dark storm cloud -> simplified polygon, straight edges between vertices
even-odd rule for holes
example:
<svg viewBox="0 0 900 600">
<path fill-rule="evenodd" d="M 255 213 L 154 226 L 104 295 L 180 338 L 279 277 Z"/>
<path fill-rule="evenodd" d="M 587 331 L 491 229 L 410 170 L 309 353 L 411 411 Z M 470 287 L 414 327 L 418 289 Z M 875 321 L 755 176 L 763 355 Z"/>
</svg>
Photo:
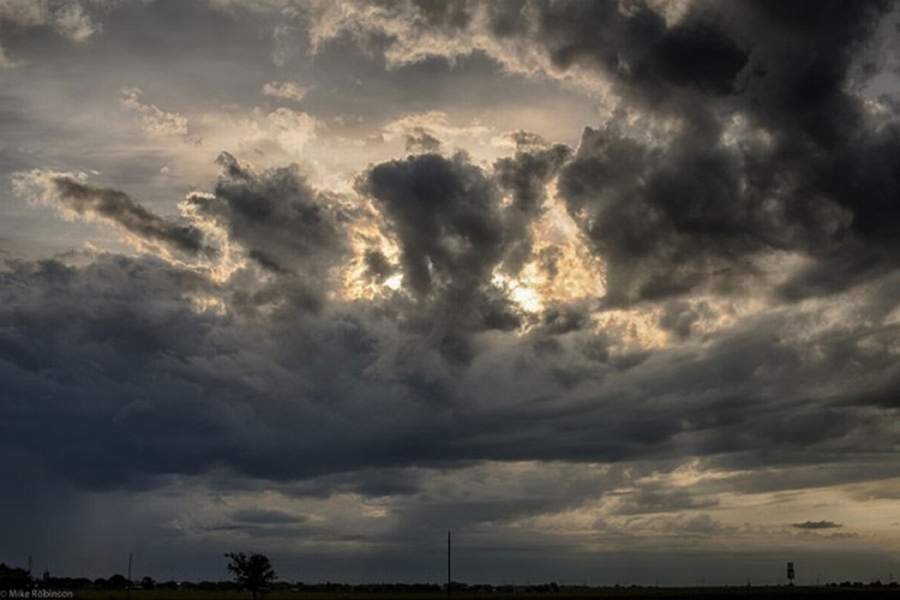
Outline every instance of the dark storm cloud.
<svg viewBox="0 0 900 600">
<path fill-rule="evenodd" d="M 648 147 L 611 127 L 587 132 L 575 159 L 565 166 L 560 186 L 574 214 L 586 212 L 585 229 L 610 263 L 611 298 L 623 302 L 680 293 L 711 281 L 724 290 L 737 283 L 731 277 L 753 270 L 739 260 L 767 248 L 817 249 L 823 228 L 804 207 L 780 206 L 773 215 L 760 199 L 777 188 L 763 173 L 781 153 L 754 147 L 746 149 L 724 147 L 718 140 L 722 124 L 713 108 L 698 108 L 699 124 L 690 123 L 667 148 Z M 472 312 L 479 328 L 509 329 L 519 323 L 515 314 L 489 284 L 491 272 L 515 254 L 543 199 L 543 187 L 567 157 L 565 147 L 531 150 L 496 163 L 496 181 L 461 157 L 420 156 L 375 166 L 366 176 L 365 190 L 380 202 L 401 244 L 405 283 L 418 297 L 439 296 L 448 312 Z M 726 38 L 729 28 L 705 12 L 691 15 L 674 31 L 668 31 L 660 18 L 641 9 L 627 16 L 604 5 L 558 5 L 540 19 L 549 44 L 556 30 L 560 45 L 549 50 L 560 68 L 580 62 L 606 70 L 613 69 L 608 58 L 589 56 L 601 48 L 575 30 L 564 35 L 566 23 L 592 23 L 591 18 L 608 17 L 610 32 L 602 34 L 626 49 L 614 70 L 632 94 L 646 94 L 669 116 L 684 107 L 677 96 L 723 102 L 731 81 L 757 51 Z M 258 264 L 278 275 L 298 271 L 318 275 L 342 255 L 341 214 L 293 169 L 255 174 L 227 156 L 222 159 L 225 172 L 212 197 L 192 196 L 198 210 L 217 219 Z M 839 426 L 817 428 L 811 410 L 798 412 L 796 422 L 771 431 L 766 410 L 751 418 L 740 405 L 768 407 L 747 382 L 747 397 L 720 400 L 684 417 L 673 410 L 650 418 L 626 409 L 615 417 L 619 430 L 598 420 L 573 429 L 570 442 L 546 449 L 525 445 L 510 450 L 475 435 L 483 424 L 488 431 L 501 432 L 501 419 L 472 423 L 476 449 L 463 447 L 462 456 L 625 458 L 668 444 L 677 434 L 704 453 L 746 449 L 756 440 L 772 438 L 790 448 L 794 438 L 814 443 L 842 436 L 857 423 L 835 419 Z M 553 307 L 541 319 L 548 335 L 564 335 L 585 325 L 584 313 Z M 572 389 L 605 373 L 585 379 L 578 364 L 563 364 L 547 375 L 551 390 Z M 684 338 L 697 317 L 674 303 L 662 323 Z M 748 363 L 776 368 L 761 356 L 767 340 L 749 335 L 730 341 L 750 351 Z M 736 369 L 736 388 L 750 376 L 722 347 L 714 346 L 709 361 Z M 703 47 L 715 65 L 707 70 L 684 60 L 680 53 Z M 522 420 L 521 442 L 548 433 L 541 424 L 527 424 L 522 416 L 504 414 L 514 422 Z M 439 339 L 446 352 L 471 356 L 464 340 L 452 336 Z M 765 182 L 748 192 L 739 190 L 749 164 Z M 698 367 L 698 379 L 724 391 L 726 384 Z M 296 345 L 284 343 L 284 352 L 313 351 L 317 341 Z M 389 269 L 373 254 L 368 263 L 373 273 L 384 275 Z M 749 425 L 750 440 L 738 443 L 728 433 Z M 466 26 L 466 19 L 436 17 L 436 25 Z M 781 349 L 792 364 L 804 364 L 797 348 Z M 349 335 L 366 339 L 365 326 L 349 321 Z M 514 201 L 509 208 L 500 208 L 500 190 L 510 191 Z M 424 455 L 443 456 L 448 448 L 432 448 L 422 439 Z M 794 171 L 779 171 L 794 191 L 804 186 L 793 182 Z M 692 384 L 667 379 L 675 389 L 692 390 Z M 608 433 L 604 443 L 591 441 L 597 429 Z M 811 130 L 810 137 L 816 145 L 826 137 Z M 674 90 L 676 98 L 668 99 L 659 90 Z M 760 9 L 761 18 L 782 18 Z M 864 17 L 843 15 L 852 24 Z M 424 390 L 411 387 L 412 398 Z M 797 226 L 794 209 L 803 217 Z M 766 159 L 756 166 L 757 153 Z M 316 390 L 330 398 L 333 391 Z"/>
<path fill-rule="evenodd" d="M 713 20 L 702 13 L 670 28 L 662 16 L 641 2 L 630 3 L 626 8 L 616 1 L 583 2 L 529 3 L 527 13 L 522 2 L 499 3 L 491 16 L 491 28 L 500 39 L 529 29 L 543 47 L 556 67 L 564 69 L 579 63 L 614 74 L 630 85 L 641 86 L 646 93 L 643 101 L 660 102 L 668 86 L 692 88 L 702 92 L 719 95 L 731 92 L 732 81 L 747 61 L 747 53 L 734 41 L 717 29 Z M 533 24 L 525 22 L 529 15 L 535 15 Z"/>
<path fill-rule="evenodd" d="M 141 372 L 154 361 L 186 354 L 198 344 L 209 321 L 195 318 L 184 299 L 186 294 L 203 293 L 212 287 L 204 278 L 190 272 L 169 269 L 157 261 L 135 261 L 121 257 L 104 257 L 80 271 L 51 260 L 38 264 L 15 264 L 3 274 L 4 322 L 7 332 L 3 337 L 3 404 L 9 447 L 29 448 L 52 470 L 66 472 L 65 478 L 91 485 L 123 485 L 141 472 L 140 462 L 161 460 L 188 472 L 196 468 L 199 456 L 175 458 L 192 444 L 188 439 L 210 439 L 200 432 L 215 429 L 203 425 L 194 436 L 183 428 L 201 414 L 202 401 L 184 395 L 188 388 L 172 381 L 143 386 Z M 142 427 L 171 437 L 165 444 L 173 453 L 166 457 L 144 455 L 138 447 L 117 456 L 111 452 L 113 446 L 128 442 L 131 417 L 138 417 Z M 41 444 L 30 430 L 38 426 L 54 444 Z M 67 452 L 68 444 L 77 444 L 79 453 Z M 156 398 L 161 404 L 141 399 Z"/>
<path fill-rule="evenodd" d="M 443 427 L 438 423 L 416 423 L 422 415 L 414 391 L 388 381 L 363 381 L 362 374 L 375 358 L 372 336 L 349 316 L 328 322 L 304 317 L 290 304 L 261 321 L 197 312 L 191 298 L 230 294 L 201 276 L 148 258 L 101 256 L 82 269 L 51 261 L 39 264 L 17 263 L 1 275 L 3 293 L 0 394 L 4 413 L 4 451 L 29 449 L 56 475 L 90 488 L 142 486 L 163 473 L 192 473 L 220 464 L 257 476 L 278 479 L 338 471 L 361 463 L 360 443 L 371 452 L 363 463 L 390 464 L 411 458 L 406 449 L 424 447 L 428 435 Z M 389 433 L 397 427 L 408 430 L 401 441 Z M 383 413 L 378 419 L 358 419 L 370 410 Z M 348 446 L 334 447 L 328 439 L 347 438 Z M 412 412 L 395 410 L 408 404 Z"/>
<path fill-rule="evenodd" d="M 796 11 L 776 1 L 721 3 L 702 0 L 690 3 L 684 15 L 669 27 L 661 14 L 641 0 L 624 5 L 615 1 L 583 2 L 577 0 L 551 3 L 514 1 L 494 3 L 489 13 L 493 33 L 500 38 L 527 36 L 540 44 L 554 65 L 562 70 L 579 65 L 602 72 L 617 84 L 617 91 L 651 108 L 691 113 L 684 100 L 701 101 L 700 114 L 720 100 L 737 101 L 741 107 L 774 124 L 774 129 L 799 128 L 822 141 L 835 136 L 828 128 L 847 127 L 849 133 L 860 123 L 860 105 L 845 88 L 855 55 L 893 4 L 887 0 L 872 0 L 850 3 L 829 0 L 814 11 Z M 864 70 L 855 77 L 871 75 Z"/>
<path fill-rule="evenodd" d="M 237 306 L 252 310 L 261 305 L 273 306 L 286 301 L 289 307 L 317 311 L 324 307 L 326 293 L 330 290 L 329 271 L 344 258 L 349 249 L 345 226 L 356 216 L 355 210 L 346 206 L 338 195 L 315 189 L 309 184 L 297 165 L 266 170 L 259 172 L 241 164 L 230 154 L 222 153 L 217 161 L 222 170 L 212 194 L 198 193 L 189 194 L 186 201 L 190 208 L 203 218 L 211 220 L 226 232 L 229 241 L 240 246 L 252 262 L 276 277 L 266 285 L 236 291 L 234 299 Z"/>
<path fill-rule="evenodd" d="M 820 218 L 800 226 L 791 222 L 792 201 L 773 190 L 755 188 L 746 170 L 755 158 L 752 149 L 726 147 L 713 136 L 688 124 L 665 149 L 649 146 L 621 133 L 615 120 L 600 131 L 587 128 L 574 160 L 564 167 L 558 186 L 571 212 L 607 263 L 607 301 L 616 305 L 642 299 L 660 299 L 703 286 L 719 291 L 728 291 L 756 271 L 749 259 L 765 251 L 784 249 L 805 249 L 837 239 L 841 233 L 838 209 L 822 201 Z"/>
<path fill-rule="evenodd" d="M 675 334 L 677 336 L 682 339 L 688 338 L 691 334 L 693 326 L 704 316 L 708 316 L 712 312 L 709 307 L 705 302 L 700 302 L 695 305 L 690 303 L 678 300 L 667 301 L 663 306 L 663 312 L 659 320 L 660 327 Z"/>
<path fill-rule="evenodd" d="M 409 346 L 418 352 L 378 355 L 399 341 L 377 316 L 305 317 L 289 307 L 262 320 L 195 312 L 189 297 L 223 293 L 200 276 L 151 260 L 107 256 L 79 269 L 58 263 L 18 264 L 2 275 L 3 308 L 0 312 L 4 450 L 31 451 L 51 470 L 84 486 L 146 485 L 147 477 L 172 473 L 199 473 L 220 464 L 252 477 L 288 480 L 350 469 L 490 460 L 628 461 L 677 455 L 738 457 L 740 467 L 859 459 L 897 440 L 890 427 L 892 411 L 866 399 L 887 397 L 895 387 L 897 367 L 886 355 L 871 352 L 872 342 L 894 331 L 862 330 L 842 340 L 838 331 L 825 331 L 812 340 L 794 339 L 797 316 L 761 318 L 714 340 L 708 347 L 658 352 L 627 371 L 587 360 L 564 339 L 554 356 L 529 356 L 530 336 L 506 351 L 493 351 L 493 367 L 464 370 L 455 378 L 435 378 L 428 332 Z M 561 336 L 578 335 L 578 316 L 548 317 L 547 329 Z M 482 397 L 519 399 L 516 403 L 482 404 Z M 836 395 L 828 386 L 838 380 L 843 391 Z"/>
<path fill-rule="evenodd" d="M 241 244 L 253 259 L 264 268 L 278 272 L 289 272 L 295 269 L 321 274 L 324 269 L 343 254 L 346 242 L 343 236 L 341 223 L 350 217 L 334 200 L 316 191 L 309 185 L 297 166 L 273 169 L 259 174 L 242 165 L 231 154 L 223 153 L 218 159 L 222 172 L 212 197 L 198 193 L 188 197 L 188 201 L 199 213 L 212 218 L 228 230 L 230 239 Z"/>
<path fill-rule="evenodd" d="M 895 114 L 856 93 L 872 73 L 867 44 L 887 2 L 823 2 L 814 12 L 773 2 L 700 2 L 672 22 L 642 2 L 397 2 L 376 7 L 428 36 L 490 34 L 493 42 L 453 63 L 440 43 L 421 46 L 437 54 L 383 71 L 386 52 L 409 42 L 386 30 L 336 35 L 298 74 L 325 73 L 302 100 L 302 107 L 382 119 L 396 111 L 433 109 L 445 96 L 529 110 L 528 91 L 551 87 L 547 80 L 497 75 L 525 46 L 547 60 L 546 75 L 602 78 L 622 103 L 606 123 L 585 128 L 577 151 L 518 130 L 514 155 L 481 163 L 463 153 L 441 156 L 439 140 L 425 129 L 410 133 L 407 158 L 372 163 L 346 197 L 311 184 L 300 165 L 259 170 L 225 152 L 211 193 L 189 193 L 182 223 L 146 209 L 124 192 L 57 175 L 50 183 L 63 209 L 109 223 L 146 243 L 194 256 L 234 246 L 249 260 L 224 279 L 155 257 L 76 252 L 45 261 L 8 260 L 0 271 L 0 457 L 38 509 L 0 489 L 17 521 L 0 550 L 19 553 L 31 530 L 69 532 L 99 498 L 144 508 L 139 496 L 173 504 L 144 517 L 121 517 L 157 543 L 156 556 L 197 556 L 228 541 L 298 544 L 324 574 L 354 551 L 372 573 L 428 574 L 429 548 L 449 525 L 471 534 L 471 569 L 498 553 L 543 569 L 596 569 L 595 538 L 629 549 L 676 538 L 675 545 L 748 534 L 727 516 L 736 496 L 865 484 L 885 488 L 859 497 L 891 499 L 898 471 L 897 252 L 900 136 Z M 112 14 L 95 46 L 72 51 L 104 73 L 114 57 L 147 54 L 147 67 L 191 84 L 168 111 L 243 100 L 286 75 L 271 66 L 273 51 L 286 66 L 302 52 L 303 9 L 268 12 L 247 3 L 209 13 L 200 3 L 136 3 Z M 525 311 L 497 281 L 534 260 L 555 284 L 567 266 L 562 249 L 550 246 L 536 254 L 532 226 L 543 213 L 552 183 L 607 274 L 606 300 L 542 298 L 541 308 Z M 360 260 L 366 284 L 403 280 L 372 298 L 345 298 L 335 275 L 352 258 Z M 399 258 L 350 231 L 359 223 L 376 226 L 399 248 Z M 28 61 L 50 57 L 55 47 L 44 39 L 14 46 Z M 657 568 L 703 554 L 695 547 L 644 560 Z M 532 523 L 564 521 L 583 518 L 578 531 L 545 532 Z M 304 505 L 343 511 L 326 527 Z M 131 177 L 149 179 L 160 168 L 137 158 Z M 831 521 L 805 521 L 779 529 L 837 529 Z M 789 274 L 779 258 L 782 251 L 804 266 Z M 4 149 L 7 168 L 32 166 Z M 64 152 L 45 162 L 72 170 Z M 627 563 L 617 548 L 601 559 Z M 29 109 L 17 100 L 8 120 Z M 265 505 L 278 493 L 292 504 Z M 546 560 L 548 547 L 566 558 Z M 251 54 L 268 66 L 256 71 Z"/>
<path fill-rule="evenodd" d="M 511 194 L 512 202 L 507 211 L 507 238 L 511 240 L 507 252 L 505 268 L 513 274 L 517 274 L 532 252 L 532 236 L 530 230 L 531 223 L 541 214 L 546 196 L 546 187 L 569 156 L 571 151 L 567 146 L 560 144 L 542 147 L 535 145 L 537 138 L 528 138 L 528 132 L 518 132 L 515 139 L 520 142 L 520 150 L 512 158 L 502 158 L 494 163 L 494 175 L 500 188 Z M 533 145 L 529 146 L 521 142 L 531 139 Z"/>
<path fill-rule="evenodd" d="M 695 4 L 679 24 L 669 29 L 644 7 L 626 16 L 601 3 L 564 3 L 548 6 L 541 12 L 539 34 L 558 67 L 580 62 L 612 76 L 625 96 L 682 123 L 682 132 L 660 149 L 637 141 L 613 126 L 585 132 L 578 154 L 561 176 L 561 190 L 574 214 L 584 214 L 583 227 L 609 262 L 609 300 L 614 303 L 675 295 L 702 285 L 728 290 L 741 278 L 754 275 L 746 260 L 763 251 L 785 249 L 809 253 L 823 263 L 801 274 L 809 292 L 855 283 L 851 270 L 876 270 L 885 263 L 884 247 L 900 222 L 887 198 L 899 192 L 893 149 L 898 139 L 895 125 L 873 130 L 864 117 L 863 100 L 846 90 L 853 80 L 853 55 L 872 31 L 889 3 L 830 3 L 819 11 L 788 11 L 778 4 Z M 772 137 L 766 144 L 749 141 L 727 146 L 721 141 L 729 120 L 738 113 Z M 602 33 L 588 37 L 596 23 Z M 804 288 L 788 283 L 794 295 Z"/>
<path fill-rule="evenodd" d="M 520 318 L 512 303 L 492 282 L 493 271 L 502 260 L 506 251 L 523 233 L 522 228 L 512 232 L 509 227 L 510 211 L 502 209 L 500 191 L 490 175 L 471 163 L 466 155 L 460 153 L 450 158 L 435 154 L 425 154 L 375 165 L 357 183 L 358 190 L 376 200 L 400 246 L 404 285 L 420 303 L 406 311 L 410 326 L 431 333 L 442 355 L 460 363 L 470 362 L 476 352 L 467 334 L 485 330 L 511 330 L 519 326 Z"/>
<path fill-rule="evenodd" d="M 500 212 L 498 191 L 489 178 L 462 154 L 449 159 L 436 154 L 426 154 L 375 166 L 360 184 L 361 191 L 371 195 L 381 204 L 401 244 L 405 283 L 417 295 L 426 296 L 438 288 L 456 288 L 464 292 L 486 284 L 492 268 L 501 258 L 504 240 L 502 216 Z"/>
<path fill-rule="evenodd" d="M 900 192 L 896 159 L 900 135 L 895 120 L 885 124 L 870 116 L 858 91 L 878 71 L 879 63 L 867 55 L 872 35 L 893 4 L 885 0 L 856 2 L 824 2 L 816 11 L 796 11 L 776 2 L 694 2 L 670 25 L 658 10 L 642 2 L 498 2 L 485 6 L 469 3 L 454 4 L 452 20 L 439 10 L 436 17 L 419 5 L 394 4 L 397 22 L 421 23 L 433 33 L 471 32 L 483 22 L 475 16 L 484 12 L 487 30 L 501 45 L 490 51 L 506 62 L 519 60 L 513 49 L 506 55 L 503 43 L 528 45 L 543 52 L 556 72 L 577 69 L 608 80 L 628 111 L 640 111 L 674 123 L 680 131 L 671 138 L 649 142 L 634 133 L 625 111 L 601 128 L 586 128 L 576 158 L 563 168 L 559 187 L 571 211 L 609 264 L 608 304 L 617 305 L 676 296 L 698 288 L 735 292 L 760 275 L 754 260 L 771 251 L 800 252 L 814 260 L 779 292 L 789 300 L 843 289 L 897 266 L 893 258 L 900 220 L 893 200 Z M 739 143 L 726 141 L 736 127 Z"/>
<path fill-rule="evenodd" d="M 61 206 L 85 217 L 95 216 L 108 220 L 149 244 L 158 244 L 191 255 L 200 254 L 204 249 L 203 233 L 189 224 L 180 224 L 163 218 L 149 211 L 121 191 L 87 185 L 67 176 L 53 176 L 51 181 L 59 198 Z"/>
<path fill-rule="evenodd" d="M 762 319 L 716 340 L 709 348 L 661 351 L 626 372 L 594 363 L 590 378 L 572 388 L 559 383 L 554 369 L 576 373 L 579 361 L 566 345 L 569 336 L 584 336 L 579 311 L 548 313 L 544 327 L 562 342 L 553 359 L 528 359 L 527 337 L 486 372 L 464 371 L 458 380 L 444 382 L 448 405 L 434 401 L 428 354 L 406 356 L 402 366 L 382 356 L 377 370 L 371 366 L 396 335 L 378 333 L 386 324 L 345 316 L 329 321 L 286 312 L 269 321 L 194 312 L 184 295 L 218 293 L 204 278 L 152 260 L 107 256 L 79 269 L 52 262 L 36 265 L 19 263 L 3 276 L 0 316 L 0 394 L 3 410 L 0 451 L 10 459 L 23 453 L 41 470 L 84 490 L 152 489 L 158 479 L 174 473 L 204 478 L 208 470 L 225 467 L 233 473 L 216 485 L 225 493 L 242 490 L 241 477 L 253 477 L 259 490 L 282 486 L 297 499 L 348 493 L 400 502 L 391 531 L 363 536 L 371 543 L 423 547 L 449 522 L 465 530 L 491 530 L 518 519 L 576 507 L 658 468 L 674 456 L 706 456 L 710 462 L 749 470 L 757 479 L 722 482 L 718 491 L 788 489 L 849 481 L 847 471 L 811 467 L 819 478 L 785 475 L 777 485 L 763 475 L 765 466 L 860 460 L 850 471 L 865 479 L 897 469 L 888 452 L 880 464 L 876 454 L 896 442 L 892 412 L 860 414 L 852 403 L 860 389 L 891 391 L 888 358 L 827 331 L 811 341 L 793 339 L 797 317 Z M 509 498 L 435 499 L 433 475 L 487 460 L 625 461 L 619 471 L 509 490 Z M 617 497 L 613 515 L 680 513 L 717 506 L 701 488 L 679 492 L 652 484 Z M 274 515 L 237 513 L 234 520 L 201 525 L 210 533 L 236 533 L 256 541 L 307 536 L 332 542 L 341 535 L 271 521 Z M 687 514 L 646 525 L 660 531 L 711 535 L 715 527 Z M 486 476 L 446 484 L 461 494 Z M 435 472 L 403 471 L 402 466 L 434 466 Z M 839 380 L 843 394 L 835 397 L 827 388 Z M 486 393 L 499 403 L 479 406 Z M 496 543 L 526 543 L 501 536 Z"/>
<path fill-rule="evenodd" d="M 515 309 L 492 282 L 494 270 L 499 267 L 516 275 L 530 255 L 532 243 L 531 225 L 542 213 L 545 187 L 568 156 L 570 150 L 563 144 L 522 149 L 515 156 L 497 161 L 492 172 L 483 171 L 461 153 L 449 158 L 436 154 L 424 154 L 375 165 L 357 182 L 359 191 L 374 198 L 383 211 L 400 246 L 404 286 L 433 307 L 424 318 L 433 322 L 437 315 L 447 322 L 440 328 L 477 331 L 484 329 L 510 330 L 517 327 L 521 321 Z M 469 357 L 468 342 L 459 335 L 444 338 L 447 353 Z M 503 205 L 503 192 L 510 194 L 511 202 Z M 387 265 L 375 264 L 382 272 Z"/>
</svg>

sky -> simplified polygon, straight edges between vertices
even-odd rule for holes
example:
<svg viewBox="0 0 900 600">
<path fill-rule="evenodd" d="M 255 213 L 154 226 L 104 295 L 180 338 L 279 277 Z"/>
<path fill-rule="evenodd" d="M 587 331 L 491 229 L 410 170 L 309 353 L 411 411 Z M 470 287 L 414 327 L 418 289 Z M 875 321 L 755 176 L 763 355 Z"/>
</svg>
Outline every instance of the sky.
<svg viewBox="0 0 900 600">
<path fill-rule="evenodd" d="M 264 552 L 283 579 L 307 581 L 442 581 L 446 534 L 455 532 L 454 575 L 459 581 L 497 583 L 776 583 L 793 560 L 799 582 L 900 577 L 900 12 L 888 1 L 601 0 L 591 1 L 0 0 L 0 459 L 2 463 L 0 561 L 65 575 L 110 576 L 135 556 L 135 575 L 163 579 L 225 579 L 225 552 Z"/>
</svg>

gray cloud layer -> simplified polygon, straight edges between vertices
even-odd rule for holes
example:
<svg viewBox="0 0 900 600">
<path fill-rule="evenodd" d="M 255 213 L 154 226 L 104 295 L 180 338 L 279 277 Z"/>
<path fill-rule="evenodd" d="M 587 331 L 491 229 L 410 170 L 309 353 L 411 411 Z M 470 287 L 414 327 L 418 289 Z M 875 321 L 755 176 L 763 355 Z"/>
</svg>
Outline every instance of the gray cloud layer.
<svg viewBox="0 0 900 600">
<path fill-rule="evenodd" d="M 899 378 L 897 352 L 900 125 L 889 101 L 863 92 L 882 72 L 870 58 L 890 2 L 827 2 L 814 12 L 773 2 L 697 2 L 673 16 L 657 3 L 587 2 L 405 3 L 350 5 L 337 21 L 327 5 L 185 7 L 179 3 L 109 9 L 111 23 L 140 15 L 184 19 L 250 20 L 276 47 L 275 65 L 302 54 L 321 68 L 362 56 L 384 71 L 384 82 L 523 77 L 516 85 L 587 85 L 611 110 L 600 123 L 586 123 L 576 148 L 517 130 L 509 155 L 482 161 L 421 126 L 404 135 L 406 155 L 377 160 L 331 187 L 299 165 L 266 166 L 267 143 L 241 137 L 218 156 L 219 179 L 178 186 L 180 215 L 173 218 L 127 185 L 101 185 L 48 167 L 80 170 L 82 165 L 15 163 L 17 193 L 82 219 L 108 225 L 141 253 L 91 248 L 36 260 L 9 257 L 0 273 L 0 454 L 38 506 L 10 502 L 21 523 L 0 547 L 0 558 L 32 543 L 51 553 L 50 530 L 90 521 L 91 502 L 148 506 L 121 518 L 149 542 L 109 534 L 109 545 L 142 543 L 153 568 L 172 571 L 169 555 L 197 556 L 198 569 L 212 574 L 223 545 L 259 545 L 285 560 L 304 554 L 316 579 L 356 560 L 361 577 L 429 579 L 430 540 L 449 525 L 471 535 L 470 576 L 485 579 L 516 575 L 526 564 L 578 578 L 606 560 L 608 581 L 628 560 L 669 573 L 698 557 L 743 581 L 722 559 L 722 545 L 735 547 L 734 563 L 781 543 L 809 559 L 857 573 L 866 560 L 895 553 L 894 541 L 825 537 L 825 529 L 869 536 L 873 526 L 856 504 L 896 500 Z M 81 535 L 57 555 L 71 569 L 108 569 L 108 562 L 77 561 Z M 321 88 L 312 86 L 288 99 L 312 112 Z M 41 44 L 15 38 L 13 48 L 37 61 Z M 597 294 L 573 292 L 572 279 L 600 279 Z M 362 120 L 390 106 L 393 92 L 382 90 Z M 153 22 L 139 30 L 179 38 L 181 30 Z M 167 158 L 176 172 L 185 153 L 181 144 Z M 601 263 L 602 273 L 574 265 L 574 259 Z M 56 511 L 60 522 L 40 525 L 40 515 Z M 559 548 L 560 562 L 546 562 L 546 547 Z M 150 173 L 141 152 L 134 172 Z M 236 37 L 234 49 L 259 43 Z M 821 542 L 842 544 L 816 555 Z"/>
</svg>

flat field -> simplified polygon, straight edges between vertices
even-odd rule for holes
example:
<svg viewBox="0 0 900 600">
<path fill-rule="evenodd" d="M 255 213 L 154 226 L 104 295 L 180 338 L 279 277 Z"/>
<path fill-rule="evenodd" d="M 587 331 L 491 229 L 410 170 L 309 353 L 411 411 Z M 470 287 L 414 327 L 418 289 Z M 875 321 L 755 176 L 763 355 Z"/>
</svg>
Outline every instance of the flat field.
<svg viewBox="0 0 900 600">
<path fill-rule="evenodd" d="M 771 598 L 780 600 L 821 598 L 837 600 L 849 600 L 858 598 L 868 600 L 892 599 L 900 600 L 900 588 L 796 587 L 757 586 L 753 587 L 637 588 L 598 588 L 585 591 L 569 592 L 565 591 L 544 593 L 483 593 L 461 592 L 452 594 L 451 600 L 623 600 L 644 598 L 666 600 L 678 600 L 697 599 L 706 600 L 731 599 L 761 600 Z M 74 599 L 94 600 L 252 600 L 250 592 L 189 590 L 74 590 Z M 447 593 L 425 592 L 421 593 L 359 592 L 344 593 L 338 592 L 309 592 L 284 590 L 266 593 L 263 600 L 447 600 Z"/>
</svg>

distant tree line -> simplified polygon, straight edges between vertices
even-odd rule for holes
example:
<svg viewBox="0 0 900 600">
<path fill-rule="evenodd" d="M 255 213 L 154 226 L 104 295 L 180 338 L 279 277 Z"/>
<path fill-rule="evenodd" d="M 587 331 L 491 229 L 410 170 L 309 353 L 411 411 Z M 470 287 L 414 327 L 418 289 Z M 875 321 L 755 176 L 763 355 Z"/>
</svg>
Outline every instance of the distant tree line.
<svg viewBox="0 0 900 600">
<path fill-rule="evenodd" d="M 311 584 L 300 581 L 279 581 L 267 558 L 262 555 L 246 555 L 239 553 L 226 555 L 229 559 L 229 570 L 234 576 L 234 580 L 212 581 L 158 581 L 148 576 L 132 582 L 122 574 L 114 574 L 108 578 L 54 577 L 47 573 L 39 578 L 33 577 L 27 570 L 8 566 L 0 562 L 0 589 L 13 589 L 36 588 L 73 590 L 122 590 L 127 589 L 170 590 L 229 591 L 248 590 L 256 597 L 268 591 L 289 591 L 349 594 L 369 594 L 382 593 L 405 594 L 438 593 L 446 590 L 446 584 L 418 583 L 376 583 L 352 584 L 329 582 Z M 554 582 L 525 585 L 468 584 L 454 581 L 451 586 L 454 592 L 474 594 L 494 594 L 503 595 L 527 593 L 550 594 L 563 592 L 567 595 L 601 589 L 608 586 L 561 585 Z M 883 582 L 879 580 L 867 582 L 849 580 L 824 584 L 833 588 L 900 588 L 897 581 Z M 649 586 L 631 585 L 627 588 L 636 589 Z"/>
<path fill-rule="evenodd" d="M 879 588 L 883 587 L 896 588 L 900 587 L 897 581 L 892 581 L 884 583 L 879 580 L 877 580 L 867 583 L 859 581 L 845 581 L 838 583 L 837 582 L 826 584 L 830 587 L 850 587 L 859 588 L 863 587 L 874 588 Z"/>
</svg>

